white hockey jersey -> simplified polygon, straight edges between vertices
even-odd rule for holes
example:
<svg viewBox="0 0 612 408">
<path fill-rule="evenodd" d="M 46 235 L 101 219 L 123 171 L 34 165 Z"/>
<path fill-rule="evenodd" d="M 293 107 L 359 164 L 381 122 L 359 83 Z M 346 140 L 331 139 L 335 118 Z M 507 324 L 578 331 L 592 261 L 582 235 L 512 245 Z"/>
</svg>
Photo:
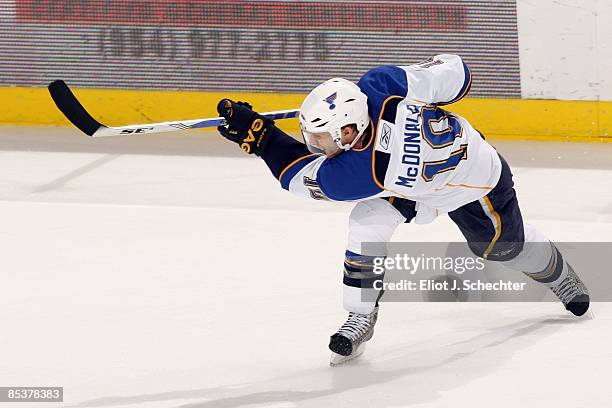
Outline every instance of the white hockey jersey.
<svg viewBox="0 0 612 408">
<path fill-rule="evenodd" d="M 429 222 L 438 214 L 452 211 L 468 203 L 482 198 L 496 186 L 501 172 L 501 163 L 497 152 L 467 120 L 440 107 L 458 101 L 468 93 L 471 85 L 471 73 L 458 55 L 439 55 L 418 65 L 402 66 L 383 66 L 367 72 L 357 84 L 367 97 L 373 136 L 365 147 L 345 152 L 334 158 L 313 157 L 293 163 L 281 175 L 280 180 L 291 192 L 316 198 L 340 201 L 358 201 L 391 196 L 412 200 L 417 203 L 417 222 Z"/>
</svg>

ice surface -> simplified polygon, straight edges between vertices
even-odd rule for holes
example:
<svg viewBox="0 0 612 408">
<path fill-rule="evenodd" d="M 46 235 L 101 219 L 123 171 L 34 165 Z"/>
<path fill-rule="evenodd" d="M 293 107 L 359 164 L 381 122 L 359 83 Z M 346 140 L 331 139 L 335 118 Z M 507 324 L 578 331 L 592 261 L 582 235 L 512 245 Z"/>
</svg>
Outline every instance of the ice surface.
<svg viewBox="0 0 612 408">
<path fill-rule="evenodd" d="M 0 289 L 0 386 L 65 386 L 65 406 L 90 407 L 373 407 L 524 406 L 545 407 L 608 406 L 610 400 L 612 313 L 611 304 L 595 303 L 593 316 L 574 320 L 557 304 L 386 304 L 382 307 L 376 334 L 365 355 L 351 367 L 329 368 L 328 337 L 346 317 L 341 307 L 341 273 L 349 205 L 304 201 L 281 190 L 263 163 L 253 158 L 195 154 L 187 147 L 183 152 L 135 154 L 134 143 L 147 144 L 146 138 L 133 139 L 130 149 L 73 149 L 69 143 L 43 148 L 31 134 L 28 144 L 0 146 L 0 258 L 2 274 Z M 612 240 L 612 168 L 581 167 L 564 168 L 537 160 L 513 169 L 524 217 L 555 240 L 578 241 Z M 443 217 L 430 226 L 402 226 L 393 240 L 461 240 L 459 232 L 449 220 Z M 530 149 L 530 144 L 518 142 L 504 147 L 507 151 Z"/>
</svg>

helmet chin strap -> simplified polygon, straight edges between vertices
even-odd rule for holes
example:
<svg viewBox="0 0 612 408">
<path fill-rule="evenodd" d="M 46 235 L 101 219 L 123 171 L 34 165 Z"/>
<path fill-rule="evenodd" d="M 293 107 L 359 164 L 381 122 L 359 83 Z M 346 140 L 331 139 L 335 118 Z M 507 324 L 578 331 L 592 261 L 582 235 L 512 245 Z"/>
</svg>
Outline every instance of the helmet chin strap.
<svg viewBox="0 0 612 408">
<path fill-rule="evenodd" d="M 345 151 L 351 150 L 358 142 L 361 138 L 365 132 L 365 131 L 363 132 L 357 136 L 355 138 L 350 144 L 342 144 L 342 140 L 341 137 L 334 138 L 334 141 L 339 148 Z"/>
</svg>

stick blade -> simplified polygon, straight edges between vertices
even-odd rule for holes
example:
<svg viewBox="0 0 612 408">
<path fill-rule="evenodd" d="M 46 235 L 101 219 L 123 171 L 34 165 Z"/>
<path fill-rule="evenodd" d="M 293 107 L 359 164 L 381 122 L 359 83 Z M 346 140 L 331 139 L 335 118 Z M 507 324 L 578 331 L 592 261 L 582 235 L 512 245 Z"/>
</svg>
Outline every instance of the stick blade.
<svg viewBox="0 0 612 408">
<path fill-rule="evenodd" d="M 50 94 L 56 105 L 68 120 L 83 132 L 92 137 L 96 131 L 103 126 L 90 115 L 81 104 L 64 81 L 60 80 L 57 80 L 50 83 L 48 87 Z"/>
</svg>

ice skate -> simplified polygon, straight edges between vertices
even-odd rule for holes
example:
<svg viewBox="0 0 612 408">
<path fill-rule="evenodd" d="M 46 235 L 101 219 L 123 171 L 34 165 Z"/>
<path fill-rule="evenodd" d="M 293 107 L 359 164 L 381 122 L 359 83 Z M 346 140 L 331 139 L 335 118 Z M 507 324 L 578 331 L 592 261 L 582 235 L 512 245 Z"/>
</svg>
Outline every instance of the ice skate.
<svg viewBox="0 0 612 408">
<path fill-rule="evenodd" d="M 553 286 L 549 286 L 553 292 L 561 301 L 567 310 L 577 316 L 582 316 L 589 310 L 590 299 L 588 291 L 586 287 L 570 265 L 566 262 L 567 270 L 567 276 Z"/>
<path fill-rule="evenodd" d="M 331 335 L 329 347 L 332 352 L 332 357 L 330 361 L 330 365 L 335 366 L 348 362 L 360 356 L 365 350 L 365 342 L 369 341 L 373 335 L 378 313 L 378 307 L 376 307 L 372 313 L 368 314 L 349 313 L 348 319 L 335 334 Z"/>
</svg>

